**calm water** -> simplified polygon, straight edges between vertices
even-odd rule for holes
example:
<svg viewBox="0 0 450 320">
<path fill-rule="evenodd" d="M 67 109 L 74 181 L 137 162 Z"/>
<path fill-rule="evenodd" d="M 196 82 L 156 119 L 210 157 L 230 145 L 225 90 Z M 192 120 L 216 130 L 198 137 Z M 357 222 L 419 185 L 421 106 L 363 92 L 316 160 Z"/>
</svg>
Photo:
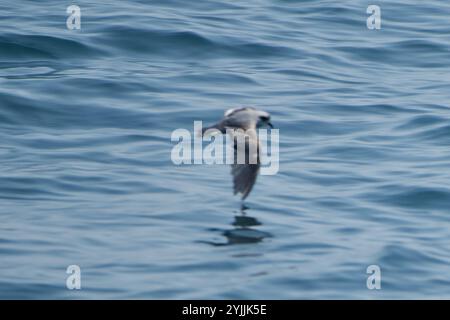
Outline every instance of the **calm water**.
<svg viewBox="0 0 450 320">
<path fill-rule="evenodd" d="M 450 298 L 450 23 L 450 4 L 442 0 L 381 2 L 382 30 L 367 30 L 366 23 L 368 1 L 198 1 L 165 0 L 161 1 L 75 1 L 81 8 L 81 30 L 66 29 L 66 3 L 54 0 L 9 2 L 1 0 L 0 13 L 0 298 L 50 299 L 55 298 L 152 298 L 244 298 L 314 298 Z M 280 172 L 275 176 L 260 176 L 243 213 L 238 198 L 233 196 L 228 166 L 174 166 L 170 159 L 172 130 L 179 128 L 193 129 L 193 120 L 216 121 L 229 106 L 252 105 L 273 113 L 273 124 L 280 129 Z M 78 264 L 82 271 L 82 291 L 66 290 L 66 266 Z M 381 266 L 382 290 L 366 289 L 366 267 L 373 264 Z"/>
</svg>

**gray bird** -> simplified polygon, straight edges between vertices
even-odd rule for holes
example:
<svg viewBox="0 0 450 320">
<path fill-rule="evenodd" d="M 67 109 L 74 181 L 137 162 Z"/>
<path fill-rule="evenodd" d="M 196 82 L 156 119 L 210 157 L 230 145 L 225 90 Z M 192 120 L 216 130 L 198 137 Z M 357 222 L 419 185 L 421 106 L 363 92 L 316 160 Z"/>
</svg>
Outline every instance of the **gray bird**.
<svg viewBox="0 0 450 320">
<path fill-rule="evenodd" d="M 259 141 L 256 132 L 257 128 L 267 127 L 274 128 L 270 122 L 270 114 L 266 112 L 250 107 L 243 107 L 245 108 L 230 109 L 226 111 L 222 120 L 215 124 L 209 127 L 203 128 L 202 135 L 209 129 L 214 129 L 218 130 L 223 134 L 227 133 L 227 129 L 241 129 L 245 131 L 244 137 L 242 131 L 229 130 L 235 151 L 235 160 L 232 166 L 231 174 L 233 175 L 234 194 L 240 193 L 243 201 L 249 195 L 254 185 L 260 168 L 259 149 Z M 236 161 L 238 152 L 245 152 L 245 161 L 242 165 Z M 239 138 L 244 139 L 245 143 L 241 144 L 237 143 Z M 245 150 L 241 149 L 245 146 Z"/>
</svg>

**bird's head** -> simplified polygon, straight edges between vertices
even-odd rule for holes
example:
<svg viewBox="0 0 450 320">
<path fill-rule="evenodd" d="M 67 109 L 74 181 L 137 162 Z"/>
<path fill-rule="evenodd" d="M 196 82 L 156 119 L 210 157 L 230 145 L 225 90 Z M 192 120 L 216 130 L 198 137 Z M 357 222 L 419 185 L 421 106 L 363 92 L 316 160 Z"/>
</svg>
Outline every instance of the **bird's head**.
<svg viewBox="0 0 450 320">
<path fill-rule="evenodd" d="M 268 127 L 273 128 L 273 126 L 270 121 L 270 114 L 264 111 L 258 111 L 258 117 L 257 124 L 257 128 Z"/>
</svg>

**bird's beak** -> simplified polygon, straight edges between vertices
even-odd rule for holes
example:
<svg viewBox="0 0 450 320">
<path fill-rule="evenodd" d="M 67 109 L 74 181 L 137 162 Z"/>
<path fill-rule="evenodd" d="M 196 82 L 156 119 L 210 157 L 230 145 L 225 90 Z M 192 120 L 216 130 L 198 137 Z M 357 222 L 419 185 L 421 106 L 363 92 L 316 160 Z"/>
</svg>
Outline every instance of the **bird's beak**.
<svg viewBox="0 0 450 320">
<path fill-rule="evenodd" d="M 271 122 L 268 122 L 267 124 L 272 130 L 274 127 Z"/>
</svg>

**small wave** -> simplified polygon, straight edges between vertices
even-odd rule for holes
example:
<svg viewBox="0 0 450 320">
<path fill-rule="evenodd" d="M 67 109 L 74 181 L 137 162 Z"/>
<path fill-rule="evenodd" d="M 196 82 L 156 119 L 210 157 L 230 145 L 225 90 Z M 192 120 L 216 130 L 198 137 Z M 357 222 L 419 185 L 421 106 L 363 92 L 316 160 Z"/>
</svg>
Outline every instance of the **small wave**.
<svg viewBox="0 0 450 320">
<path fill-rule="evenodd" d="M 65 58 L 71 58 L 92 56 L 101 52 L 99 49 L 78 40 L 45 35 L 32 35 L 8 34 L 6 35 L 0 36 L 0 57 L 3 59 L 7 59 L 13 61 L 25 59 L 33 60 L 34 59 L 47 59 L 49 60 Z"/>
<path fill-rule="evenodd" d="M 424 140 L 434 142 L 432 143 L 443 145 L 441 144 L 449 145 L 450 143 L 450 125 L 443 125 L 436 128 L 433 128 L 429 130 L 424 131 L 416 135 L 418 139 L 423 141 Z"/>
<path fill-rule="evenodd" d="M 436 63 L 436 61 L 448 61 L 450 58 L 450 54 L 447 46 L 443 44 L 434 42 L 430 40 L 402 40 L 389 43 L 384 43 L 378 46 L 363 46 L 359 47 L 353 46 L 339 46 L 335 48 L 337 50 L 351 56 L 354 59 L 385 64 L 418 67 L 442 67 L 442 63 Z"/>
<path fill-rule="evenodd" d="M 427 115 L 421 115 L 412 117 L 412 118 L 405 123 L 401 124 L 395 128 L 398 130 L 415 130 L 418 128 L 433 126 L 444 123 L 449 121 L 444 118 L 440 116 L 438 116 L 426 114 Z"/>
<path fill-rule="evenodd" d="M 409 187 L 394 185 L 390 186 L 384 186 L 379 188 L 383 193 L 379 191 L 375 194 L 371 193 L 365 197 L 368 199 L 381 203 L 389 204 L 397 207 L 401 207 L 411 209 L 417 209 L 440 210 L 450 208 L 450 191 L 449 189 L 433 187 Z"/>
<path fill-rule="evenodd" d="M 147 30 L 122 26 L 115 26 L 102 30 L 102 37 L 96 39 L 105 45 L 110 46 L 112 51 L 117 50 L 142 54 L 166 55 L 180 57 L 222 57 L 234 56 L 254 58 L 272 56 L 281 56 L 289 54 L 296 54 L 295 50 L 291 48 L 276 46 L 267 43 L 259 42 L 248 43 L 231 39 L 226 40 L 214 40 L 213 36 L 201 35 L 200 33 L 192 31 L 177 31 Z"/>
<path fill-rule="evenodd" d="M 33 127 L 46 128 L 63 128 L 67 129 L 72 128 L 90 128 L 121 127 L 125 128 L 150 127 L 153 119 L 147 117 L 145 113 L 141 111 L 134 111 L 123 108 L 112 107 L 91 101 L 90 104 L 80 104 L 79 101 L 65 101 L 64 104 L 51 101 L 34 100 L 30 98 L 11 94 L 0 93 L 0 99 L 5 103 L 0 112 L 0 120 L 4 125 L 8 125 L 12 128 L 22 125 L 27 125 L 29 129 Z"/>
<path fill-rule="evenodd" d="M 420 261 L 420 267 L 423 267 L 424 264 L 429 265 L 435 264 L 439 264 L 446 265 L 446 261 L 439 258 L 433 256 L 423 251 L 399 245 L 389 244 L 384 247 L 382 251 L 382 255 L 379 261 L 381 265 L 385 266 L 386 269 L 406 268 L 410 269 Z M 418 272 L 419 268 L 413 271 Z"/>
</svg>

